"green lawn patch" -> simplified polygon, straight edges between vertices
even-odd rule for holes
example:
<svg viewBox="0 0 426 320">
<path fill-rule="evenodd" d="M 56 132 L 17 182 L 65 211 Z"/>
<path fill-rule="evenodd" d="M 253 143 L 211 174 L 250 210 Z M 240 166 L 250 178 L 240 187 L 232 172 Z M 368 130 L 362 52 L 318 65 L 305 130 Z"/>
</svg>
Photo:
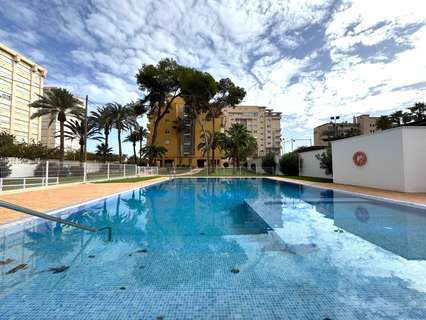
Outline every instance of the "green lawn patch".
<svg viewBox="0 0 426 320">
<path fill-rule="evenodd" d="M 195 174 L 189 175 L 192 176 L 199 176 L 208 177 L 206 176 L 215 177 L 242 177 L 247 176 L 245 177 L 254 176 L 269 176 L 266 174 L 262 174 L 254 172 L 249 170 L 243 169 L 236 169 L 235 171 L 231 168 L 216 168 L 215 172 L 210 172 L 212 173 L 207 174 L 207 169 L 204 169 L 199 172 Z"/>
<path fill-rule="evenodd" d="M 94 182 L 97 183 L 134 183 L 149 180 L 157 178 L 159 178 L 159 176 L 148 176 L 146 177 L 139 177 L 127 178 L 110 180 L 108 181 L 109 180 Z"/>
</svg>

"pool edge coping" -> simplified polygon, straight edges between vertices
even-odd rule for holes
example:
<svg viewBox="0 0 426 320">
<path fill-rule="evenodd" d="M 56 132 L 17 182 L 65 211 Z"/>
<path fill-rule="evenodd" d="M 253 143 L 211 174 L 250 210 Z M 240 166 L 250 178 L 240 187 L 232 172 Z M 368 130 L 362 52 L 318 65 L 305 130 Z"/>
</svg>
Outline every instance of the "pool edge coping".
<svg viewBox="0 0 426 320">
<path fill-rule="evenodd" d="M 304 183 L 296 182 L 285 180 L 278 179 L 275 177 L 264 177 L 267 179 L 278 182 L 282 182 L 287 183 L 320 189 L 325 190 L 330 190 L 347 194 L 354 195 L 359 197 L 364 198 L 385 202 L 389 202 L 395 204 L 411 207 L 419 209 L 426 209 L 426 204 L 416 202 L 400 200 L 389 198 L 384 196 L 372 195 L 363 193 L 344 190 L 340 189 L 336 187 L 324 187 L 313 184 Z"/>
</svg>

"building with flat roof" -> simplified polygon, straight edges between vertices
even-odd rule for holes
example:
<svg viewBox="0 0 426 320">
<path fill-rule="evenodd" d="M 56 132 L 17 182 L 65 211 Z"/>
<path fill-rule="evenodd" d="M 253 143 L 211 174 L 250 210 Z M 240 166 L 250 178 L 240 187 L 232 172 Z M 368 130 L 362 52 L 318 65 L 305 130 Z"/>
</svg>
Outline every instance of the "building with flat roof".
<svg viewBox="0 0 426 320">
<path fill-rule="evenodd" d="M 224 130 L 227 130 L 232 124 L 237 123 L 245 125 L 252 136 L 256 138 L 258 146 L 258 150 L 257 157 L 262 157 L 269 153 L 273 153 L 277 155 L 281 154 L 281 112 L 276 112 L 264 106 L 245 106 L 241 105 L 233 108 L 229 107 L 224 109 L 222 120 Z"/>
<path fill-rule="evenodd" d="M 14 135 L 17 141 L 21 141 L 28 142 L 32 141 L 39 142 L 41 138 L 41 118 L 31 119 L 31 115 L 36 111 L 29 108 L 29 104 L 39 98 L 43 93 L 44 78 L 47 76 L 47 70 L 43 67 L 38 65 L 29 59 L 1 43 L 0 44 L 0 131 L 5 131 Z"/>
<path fill-rule="evenodd" d="M 314 128 L 314 146 L 327 146 L 330 142 L 330 140 L 334 140 L 333 137 L 337 136 L 337 137 L 345 135 L 355 131 L 362 135 L 371 134 L 382 130 L 377 128 L 376 122 L 380 117 L 372 117 L 368 114 L 364 114 L 359 116 L 354 116 L 352 122 L 347 122 L 335 123 L 331 122 L 323 124 Z"/>
</svg>

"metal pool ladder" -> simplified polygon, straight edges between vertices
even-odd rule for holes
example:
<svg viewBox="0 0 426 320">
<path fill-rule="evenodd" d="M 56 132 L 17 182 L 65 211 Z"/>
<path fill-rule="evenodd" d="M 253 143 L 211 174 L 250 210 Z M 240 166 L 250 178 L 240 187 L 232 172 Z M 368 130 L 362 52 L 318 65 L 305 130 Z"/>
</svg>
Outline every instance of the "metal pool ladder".
<svg viewBox="0 0 426 320">
<path fill-rule="evenodd" d="M 17 205 L 1 200 L 0 201 L 0 207 L 1 207 L 16 211 L 48 220 L 63 224 L 77 228 L 95 233 L 100 231 L 107 230 L 108 232 L 108 241 L 112 241 L 112 227 L 106 226 L 108 227 L 96 228 L 90 227 L 85 225 L 66 220 L 40 212 L 27 208 Z"/>
</svg>

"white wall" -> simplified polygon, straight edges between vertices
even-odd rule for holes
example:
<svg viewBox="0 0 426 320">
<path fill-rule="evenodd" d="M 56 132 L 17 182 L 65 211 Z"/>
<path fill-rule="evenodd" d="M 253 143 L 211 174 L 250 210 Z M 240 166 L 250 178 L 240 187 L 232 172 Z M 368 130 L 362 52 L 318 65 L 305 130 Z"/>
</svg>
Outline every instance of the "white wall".
<svg viewBox="0 0 426 320">
<path fill-rule="evenodd" d="M 369 135 L 364 135 L 336 141 L 332 143 L 333 163 L 333 179 L 335 183 L 355 185 L 371 187 L 389 190 L 408 192 L 426 192 L 426 127 L 400 127 Z M 361 150 L 367 154 L 367 162 L 362 168 L 355 165 L 352 158 L 354 153 Z"/>
<path fill-rule="evenodd" d="M 326 151 L 326 149 L 322 149 L 318 150 L 314 150 L 310 151 L 302 152 L 298 154 L 299 158 L 299 175 L 302 176 L 311 177 L 328 178 L 332 178 L 332 175 L 328 175 L 325 173 L 325 169 L 320 168 L 320 161 L 316 157 L 316 155 L 320 155 Z"/>
<path fill-rule="evenodd" d="M 404 142 L 403 147 L 405 178 L 405 192 L 426 192 L 426 127 L 408 127 L 407 130 L 403 130 L 403 140 Z"/>
<path fill-rule="evenodd" d="M 260 158 L 252 159 L 254 158 L 249 158 L 247 159 L 248 169 L 251 170 L 252 163 L 253 164 L 255 164 L 256 168 L 256 173 L 262 174 L 265 173 L 265 172 L 262 167 L 262 159 Z M 275 174 L 281 174 L 280 170 L 279 169 L 279 161 L 280 157 L 277 155 L 275 155 L 276 167 Z"/>
</svg>

